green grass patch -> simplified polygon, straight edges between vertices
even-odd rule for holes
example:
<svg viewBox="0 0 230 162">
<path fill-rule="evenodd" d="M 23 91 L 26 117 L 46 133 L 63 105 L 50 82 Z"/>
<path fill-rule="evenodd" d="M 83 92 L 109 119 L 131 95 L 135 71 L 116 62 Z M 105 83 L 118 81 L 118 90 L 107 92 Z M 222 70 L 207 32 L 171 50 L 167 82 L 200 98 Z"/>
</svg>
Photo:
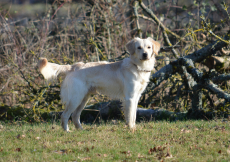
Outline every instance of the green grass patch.
<svg viewBox="0 0 230 162">
<path fill-rule="evenodd" d="M 68 133 L 63 131 L 59 123 L 54 124 L 50 123 L 31 124 L 18 122 L 14 123 L 1 123 L 0 132 L 0 161 L 159 161 L 157 160 L 169 161 L 230 161 L 230 121 L 181 121 L 173 122 L 161 121 L 145 123 L 147 122 L 138 123 L 135 132 L 128 129 L 123 122 L 118 121 L 116 125 L 109 122 L 105 124 L 95 125 L 83 125 L 84 130 L 76 130 L 71 122 L 70 125 L 72 132 Z"/>
</svg>

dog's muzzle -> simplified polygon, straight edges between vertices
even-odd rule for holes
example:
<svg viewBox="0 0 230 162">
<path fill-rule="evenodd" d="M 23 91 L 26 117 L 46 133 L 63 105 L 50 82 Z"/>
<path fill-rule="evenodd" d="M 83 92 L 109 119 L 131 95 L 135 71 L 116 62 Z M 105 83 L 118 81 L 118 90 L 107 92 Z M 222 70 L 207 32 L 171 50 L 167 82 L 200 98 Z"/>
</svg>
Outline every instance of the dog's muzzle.
<svg viewBox="0 0 230 162">
<path fill-rule="evenodd" d="M 148 54 L 147 53 L 143 53 L 142 58 L 142 60 L 148 60 Z"/>
</svg>

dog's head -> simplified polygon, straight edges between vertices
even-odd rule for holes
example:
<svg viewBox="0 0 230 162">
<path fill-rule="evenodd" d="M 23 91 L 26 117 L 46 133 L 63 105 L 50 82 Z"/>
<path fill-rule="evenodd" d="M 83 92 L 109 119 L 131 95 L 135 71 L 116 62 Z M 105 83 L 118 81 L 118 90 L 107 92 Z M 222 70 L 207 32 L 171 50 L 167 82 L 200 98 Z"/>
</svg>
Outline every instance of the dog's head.
<svg viewBox="0 0 230 162">
<path fill-rule="evenodd" d="M 135 38 L 126 44 L 126 47 L 132 57 L 134 54 L 137 60 L 138 59 L 142 61 L 146 61 L 150 59 L 156 55 L 158 55 L 158 53 L 160 49 L 160 44 L 152 39 L 153 38 L 148 37 L 147 39 Z"/>
</svg>

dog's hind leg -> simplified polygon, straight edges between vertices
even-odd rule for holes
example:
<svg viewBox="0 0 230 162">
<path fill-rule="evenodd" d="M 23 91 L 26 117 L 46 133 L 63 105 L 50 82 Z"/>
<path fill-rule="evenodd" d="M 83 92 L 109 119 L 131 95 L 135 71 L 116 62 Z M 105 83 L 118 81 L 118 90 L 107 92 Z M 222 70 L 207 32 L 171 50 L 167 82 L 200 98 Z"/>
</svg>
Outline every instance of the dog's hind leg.
<svg viewBox="0 0 230 162">
<path fill-rule="evenodd" d="M 81 107 L 81 104 L 86 101 L 84 101 L 85 96 L 84 98 L 85 94 L 83 93 L 81 94 L 80 94 L 76 96 L 72 96 L 72 97 L 69 102 L 67 106 L 66 104 L 66 108 L 63 112 L 61 116 L 61 124 L 63 128 L 65 131 L 69 131 L 68 122 L 70 115 L 74 112 L 76 108 Z"/>
<path fill-rule="evenodd" d="M 88 88 L 86 87 L 85 83 L 80 80 L 76 79 L 71 76 L 67 77 L 62 86 L 61 92 L 61 96 L 62 102 L 66 104 L 66 108 L 62 114 L 61 117 L 61 124 L 63 128 L 65 131 L 69 131 L 68 122 L 70 115 L 74 112 L 76 108 L 80 106 L 80 105 L 84 99 L 88 92 Z"/>
<path fill-rule="evenodd" d="M 69 131 L 68 122 L 69 118 L 71 114 L 76 108 L 79 104 L 80 102 L 76 105 L 75 103 L 77 102 L 72 102 L 73 98 L 69 103 L 70 104 L 66 105 L 66 108 L 63 112 L 61 116 L 61 124 L 64 130 L 68 132 Z"/>
<path fill-rule="evenodd" d="M 72 116 L 72 120 L 74 124 L 77 129 L 82 129 L 82 127 L 80 121 L 80 116 L 82 111 L 87 103 L 90 96 L 90 94 L 87 94 L 84 98 L 81 103 L 73 113 Z"/>
<path fill-rule="evenodd" d="M 66 108 L 63 112 L 61 116 L 61 124 L 64 130 L 68 132 L 69 131 L 68 122 L 70 116 L 75 110 L 75 109 L 79 107 L 84 99 L 82 99 L 84 98 L 80 96 L 76 98 L 73 97 L 70 101 L 68 105 L 66 105 Z"/>
</svg>

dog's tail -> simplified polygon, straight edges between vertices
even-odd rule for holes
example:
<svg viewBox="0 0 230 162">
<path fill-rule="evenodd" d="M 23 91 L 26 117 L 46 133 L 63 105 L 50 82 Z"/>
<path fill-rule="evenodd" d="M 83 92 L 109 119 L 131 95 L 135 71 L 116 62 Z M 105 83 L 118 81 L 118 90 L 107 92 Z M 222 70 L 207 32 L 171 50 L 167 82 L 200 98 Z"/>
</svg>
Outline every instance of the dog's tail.
<svg viewBox="0 0 230 162">
<path fill-rule="evenodd" d="M 62 74 L 66 74 L 72 70 L 72 66 L 70 65 L 60 65 L 53 63 L 48 62 L 46 58 L 41 58 L 38 63 L 38 66 L 39 70 L 46 80 L 50 80 L 56 78 L 57 78 L 58 75 Z"/>
</svg>

